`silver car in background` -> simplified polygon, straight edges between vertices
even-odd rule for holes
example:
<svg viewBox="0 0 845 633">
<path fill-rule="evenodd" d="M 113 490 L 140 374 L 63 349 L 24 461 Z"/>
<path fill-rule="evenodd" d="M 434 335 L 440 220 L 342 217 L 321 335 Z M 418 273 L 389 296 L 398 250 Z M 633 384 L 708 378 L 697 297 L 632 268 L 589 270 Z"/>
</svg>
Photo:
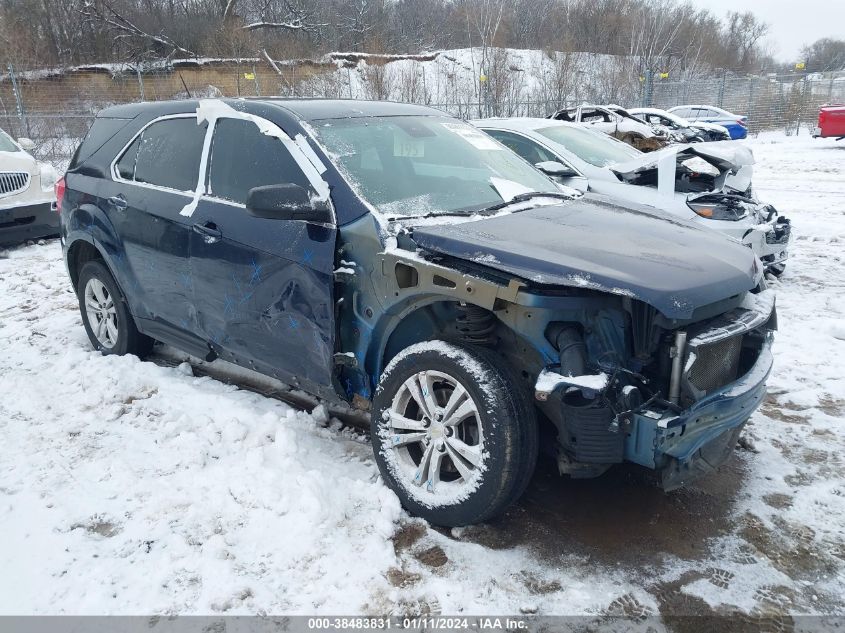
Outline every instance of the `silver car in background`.
<svg viewBox="0 0 845 633">
<path fill-rule="evenodd" d="M 758 201 L 751 188 L 753 157 L 751 150 L 740 144 L 725 142 L 677 144 L 646 154 L 611 137 L 576 124 L 537 118 L 490 118 L 472 122 L 560 183 L 582 191 L 591 191 L 635 203 L 648 205 L 723 233 L 751 247 L 769 272 L 777 276 L 783 272 L 788 253 L 791 229 L 789 220 L 779 215 L 773 206 Z"/>
</svg>

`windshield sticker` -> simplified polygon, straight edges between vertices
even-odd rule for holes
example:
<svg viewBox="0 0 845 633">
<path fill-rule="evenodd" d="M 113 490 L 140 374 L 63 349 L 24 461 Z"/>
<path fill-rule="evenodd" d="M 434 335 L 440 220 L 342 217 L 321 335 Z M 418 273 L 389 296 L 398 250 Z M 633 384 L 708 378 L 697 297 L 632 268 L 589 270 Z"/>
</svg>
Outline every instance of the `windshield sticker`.
<svg viewBox="0 0 845 633">
<path fill-rule="evenodd" d="M 420 158 L 424 157 L 424 147 L 425 149 L 424 139 L 420 138 L 414 138 L 406 134 L 402 133 L 400 134 L 394 134 L 393 153 L 394 157 L 415 158 Z"/>
<path fill-rule="evenodd" d="M 469 125 L 461 123 L 443 122 L 442 126 L 457 134 L 478 149 L 485 150 L 504 150 L 505 148 L 485 133 Z"/>
</svg>

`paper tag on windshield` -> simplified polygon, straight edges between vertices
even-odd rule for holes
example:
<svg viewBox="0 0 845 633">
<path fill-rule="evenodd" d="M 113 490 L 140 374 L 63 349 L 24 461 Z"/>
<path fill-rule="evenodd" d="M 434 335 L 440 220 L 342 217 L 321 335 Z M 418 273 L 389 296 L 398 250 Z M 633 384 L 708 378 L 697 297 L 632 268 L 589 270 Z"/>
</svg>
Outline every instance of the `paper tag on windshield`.
<svg viewBox="0 0 845 633">
<path fill-rule="evenodd" d="M 396 157 L 419 158 L 424 157 L 424 139 L 417 139 L 403 133 L 401 134 L 394 134 L 394 142 L 393 155 Z"/>
<path fill-rule="evenodd" d="M 451 131 L 459 135 L 478 149 L 487 150 L 503 150 L 504 148 L 484 132 L 467 124 L 447 122 L 443 122 L 442 125 Z"/>
</svg>

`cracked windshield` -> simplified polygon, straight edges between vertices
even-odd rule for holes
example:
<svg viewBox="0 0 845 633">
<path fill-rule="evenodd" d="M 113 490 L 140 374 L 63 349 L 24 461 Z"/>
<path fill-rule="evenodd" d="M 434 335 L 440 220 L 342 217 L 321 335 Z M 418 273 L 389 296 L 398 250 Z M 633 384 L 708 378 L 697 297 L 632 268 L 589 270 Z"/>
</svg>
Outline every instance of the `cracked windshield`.
<svg viewBox="0 0 845 633">
<path fill-rule="evenodd" d="M 368 202 L 389 217 L 465 213 L 469 215 L 528 192 L 561 193 L 556 185 L 523 160 L 478 129 L 453 119 L 433 117 L 400 116 L 363 118 L 314 122 L 317 135 L 338 167 Z"/>
</svg>

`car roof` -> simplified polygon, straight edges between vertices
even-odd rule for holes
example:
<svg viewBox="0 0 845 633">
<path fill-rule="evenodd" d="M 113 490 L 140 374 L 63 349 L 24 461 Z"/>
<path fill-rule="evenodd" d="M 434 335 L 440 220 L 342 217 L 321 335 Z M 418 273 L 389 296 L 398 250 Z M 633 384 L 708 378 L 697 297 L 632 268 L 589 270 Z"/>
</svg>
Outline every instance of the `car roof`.
<svg viewBox="0 0 845 633">
<path fill-rule="evenodd" d="M 491 118 L 473 120 L 470 122 L 478 127 L 497 127 L 530 131 L 536 130 L 541 128 L 558 126 L 565 127 L 572 127 L 582 129 L 589 129 L 580 124 L 545 118 L 529 117 L 493 117 Z"/>
<path fill-rule="evenodd" d="M 391 116 L 444 116 L 445 113 L 434 108 L 419 105 L 386 101 L 377 101 L 346 99 L 321 99 L 305 98 L 301 99 L 279 98 L 261 98 L 255 100 L 283 107 L 302 120 L 312 120 Z"/>
<path fill-rule="evenodd" d="M 284 108 L 300 120 L 313 120 L 392 116 L 445 116 L 442 111 L 425 106 L 384 101 L 375 101 L 344 99 L 292 98 L 278 97 L 260 97 L 244 99 L 221 98 L 220 101 L 230 104 L 245 101 Z M 98 116 L 114 118 L 133 118 L 141 114 L 151 114 L 158 116 L 191 112 L 195 111 L 199 104 L 199 100 L 173 100 L 156 102 L 143 102 L 109 107 L 100 112 Z"/>
</svg>

